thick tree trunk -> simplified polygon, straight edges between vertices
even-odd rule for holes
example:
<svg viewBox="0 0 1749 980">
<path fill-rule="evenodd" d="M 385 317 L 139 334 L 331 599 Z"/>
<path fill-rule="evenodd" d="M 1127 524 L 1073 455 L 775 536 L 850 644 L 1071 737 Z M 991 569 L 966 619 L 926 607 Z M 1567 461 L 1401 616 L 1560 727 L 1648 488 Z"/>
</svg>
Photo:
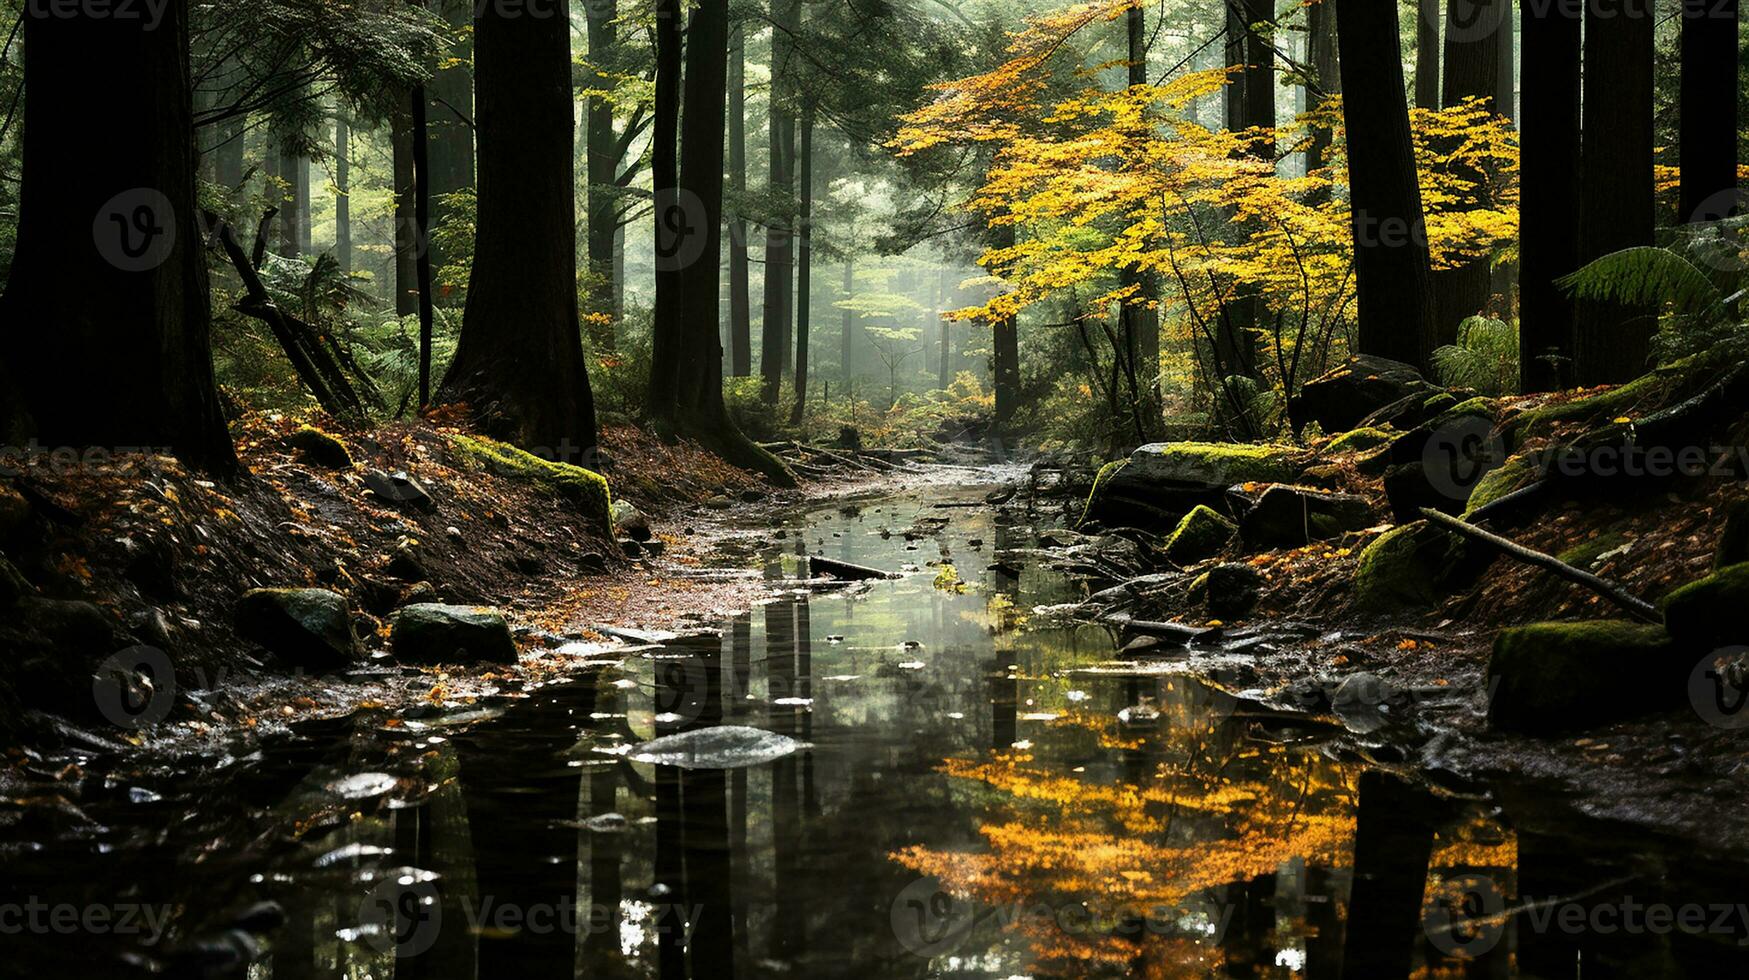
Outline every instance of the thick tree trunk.
<svg viewBox="0 0 1749 980">
<path fill-rule="evenodd" d="M 474 258 L 458 347 L 442 388 L 445 401 L 469 403 L 483 431 L 555 460 L 586 463 L 597 438 L 593 400 L 580 339 L 576 286 L 571 65 L 567 0 L 549 0 L 547 16 L 523 16 L 522 9 L 487 3 L 479 7 L 474 30 L 478 140 L 478 209 Z"/>
<path fill-rule="evenodd" d="M 423 410 L 430 405 L 434 323 L 431 236 L 431 175 L 427 96 L 423 85 L 414 87 L 411 100 L 414 174 L 415 240 L 420 244 L 415 255 L 415 275 L 418 293 L 419 335 L 419 407 Z"/>
<path fill-rule="evenodd" d="M 335 253 L 338 266 L 342 273 L 350 273 L 352 269 L 352 244 L 350 214 L 350 129 L 349 122 L 343 110 L 336 113 L 335 130 L 335 177 L 336 189 L 335 212 L 336 236 Z"/>
<path fill-rule="evenodd" d="M 1244 120 L 1246 126 L 1273 131 L 1277 122 L 1273 40 L 1275 15 L 1274 0 L 1245 0 L 1248 6 L 1246 40 Z M 1273 160 L 1276 151 L 1273 138 L 1255 148 L 1255 155 L 1260 159 Z M 1132 45 L 1139 47 L 1140 38 L 1132 38 Z M 1132 9 L 1139 16 L 1139 8 Z"/>
<path fill-rule="evenodd" d="M 1583 89 L 1583 134 L 1581 172 L 1581 262 L 1586 262 L 1620 249 L 1653 243 L 1655 210 L 1654 191 L 1653 71 L 1655 23 L 1644 0 L 1597 0 L 1586 7 Z M 1576 340 L 1576 374 L 1578 383 L 1588 385 L 1626 381 L 1645 372 L 1656 321 L 1655 310 L 1605 303 L 1582 303 Z"/>
<path fill-rule="evenodd" d="M 751 373 L 751 344 L 747 223 L 741 211 L 746 191 L 745 52 L 745 22 L 737 21 L 731 35 L 727 82 L 729 151 L 729 178 L 735 198 L 735 208 L 730 218 L 729 305 L 730 321 L 729 325 L 731 373 L 735 377 L 748 377 Z"/>
<path fill-rule="evenodd" d="M 803 110 L 800 127 L 799 182 L 801 196 L 798 271 L 796 294 L 796 339 L 794 379 L 796 397 L 790 418 L 791 425 L 799 425 L 802 420 L 807 396 L 812 254 L 812 207 L 814 194 L 813 137 L 815 114 L 811 101 Z"/>
<path fill-rule="evenodd" d="M 1158 315 L 1153 307 L 1158 287 L 1153 276 L 1126 268 L 1122 276 L 1123 285 L 1135 287 L 1135 294 L 1121 308 L 1121 328 L 1137 385 L 1132 394 L 1136 403 L 1133 409 L 1141 421 L 1138 430 L 1151 433 L 1155 427 L 1153 421 L 1159 417 L 1159 391 L 1158 387 L 1160 342 Z M 1145 15 L 1142 6 L 1135 6 L 1126 13 L 1128 80 L 1131 87 L 1148 85 Z M 1273 89 L 1273 54 L 1262 51 L 1265 66 L 1258 76 L 1266 89 Z M 944 321 L 942 341 L 942 374 L 947 377 L 947 335 Z M 1268 100 L 1273 127 L 1273 92 Z M 1248 78 L 1247 91 L 1252 89 L 1252 81 Z"/>
<path fill-rule="evenodd" d="M 431 203 L 433 225 L 441 224 L 451 213 L 447 196 L 474 186 L 473 78 L 470 61 L 471 41 L 467 30 L 471 25 L 472 3 L 468 0 L 441 0 L 433 5 L 449 26 L 453 41 L 445 59 L 426 86 L 430 175 L 427 190 Z M 447 265 L 457 260 L 432 244 L 430 250 L 432 263 L 437 266 Z"/>
<path fill-rule="evenodd" d="M 245 160 L 245 132 L 241 118 L 231 118 L 216 124 L 214 128 L 213 165 L 213 179 L 233 196 L 238 193 L 244 180 Z"/>
<path fill-rule="evenodd" d="M 995 421 L 998 432 L 1005 431 L 1018 409 L 1020 378 L 1019 374 L 1018 325 L 1016 317 L 1010 316 L 996 322 L 993 326 L 992 378 L 995 400 Z M 1002 224 L 992 229 L 996 249 L 1011 249 L 1017 244 L 1017 232 L 1014 224 Z"/>
<path fill-rule="evenodd" d="M 762 396 L 767 404 L 776 405 L 783 374 L 788 370 L 792 289 L 793 253 L 792 235 L 787 218 L 775 216 L 767 230 L 761 356 Z M 772 0 L 771 15 L 775 25 L 772 40 L 769 128 L 770 191 L 774 204 L 787 210 L 794 196 L 793 172 L 795 125 L 788 103 L 791 96 L 792 45 L 787 27 L 799 19 L 800 0 Z"/>
<path fill-rule="evenodd" d="M 592 322 L 589 327 L 593 342 L 600 350 L 614 347 L 613 325 L 622 315 L 615 287 L 616 250 L 615 240 L 621 214 L 614 191 L 620 159 L 612 104 L 605 95 L 590 95 L 585 102 L 585 164 L 587 179 L 586 204 L 586 249 L 589 277 L 589 313 L 608 317 L 611 323 Z M 613 82 L 600 68 L 617 43 L 617 0 L 596 0 L 585 5 L 590 64 L 596 68 L 590 84 L 593 89 L 607 90 Z"/>
<path fill-rule="evenodd" d="M 1738 0 L 1683 0 L 1682 12 L 1679 151 L 1681 175 L 1679 221 L 1686 222 L 1716 220 L 1743 209 L 1736 198 L 1738 117 Z"/>
<path fill-rule="evenodd" d="M 697 226 L 699 215 L 690 214 L 680 195 L 678 149 L 683 62 L 682 45 L 682 6 L 679 0 L 656 0 L 656 66 L 651 164 L 655 204 L 655 298 L 652 319 L 652 360 L 648 406 L 651 414 L 660 424 L 673 428 L 681 397 L 678 380 L 686 315 L 681 273 L 687 264 L 685 250 L 707 231 Z"/>
<path fill-rule="evenodd" d="M 418 310 L 416 255 L 419 245 L 416 229 L 414 193 L 415 189 L 414 148 L 410 113 L 398 108 L 391 116 L 392 172 L 394 199 L 394 291 L 396 314 L 403 317 L 416 314 Z"/>
<path fill-rule="evenodd" d="M 1522 107 L 1520 237 L 1520 373 L 1523 392 L 1556 390 L 1571 383 L 1575 321 L 1573 303 L 1555 281 L 1578 267 L 1579 243 L 1576 216 L 1579 212 L 1578 187 L 1574 177 L 1580 169 L 1581 18 L 1565 11 L 1560 3 L 1539 11 L 1526 8 L 1523 19 L 1524 68 Z"/>
<path fill-rule="evenodd" d="M 1400 58 L 1391 56 L 1399 47 L 1396 7 L 1373 0 L 1336 0 L 1340 51 L 1345 87 L 1344 109 L 1349 153 L 1350 185 L 1355 241 L 1355 273 L 1359 328 L 1359 351 L 1403 361 L 1428 372 L 1433 322 L 1430 266 Z"/>
<path fill-rule="evenodd" d="M 289 152 L 281 152 L 278 161 L 278 174 L 288 185 L 284 201 L 279 213 L 280 229 L 280 254 L 288 257 L 307 256 L 311 251 L 309 161 L 307 157 Z"/>
<path fill-rule="evenodd" d="M 1326 96 L 1333 96 L 1341 92 L 1341 77 L 1337 55 L 1336 22 L 1333 3 L 1321 2 L 1307 8 L 1309 60 L 1316 83 Z M 1313 130 L 1307 156 L 1307 172 L 1312 173 L 1325 167 L 1330 157 L 1333 135 L 1331 128 L 1319 127 Z M 1328 198 L 1327 192 L 1319 192 L 1315 204 Z"/>
<path fill-rule="evenodd" d="M 235 472 L 236 461 L 217 398 L 209 347 L 210 299 L 196 202 L 186 0 L 170 0 L 150 29 L 145 19 L 94 15 L 89 7 L 62 8 L 32 3 L 23 12 L 25 67 L 21 198 L 16 253 L 0 308 L 0 356 L 32 423 L 27 432 L 45 446 L 168 450 L 192 465 L 222 474 Z"/>
<path fill-rule="evenodd" d="M 1502 12 L 1502 22 L 1496 34 L 1498 43 L 1497 62 L 1497 74 L 1494 94 L 1496 114 L 1515 123 L 1518 118 L 1516 75 L 1517 45 L 1516 30 L 1519 17 L 1513 0 L 1499 0 L 1504 6 Z"/>
<path fill-rule="evenodd" d="M 1426 109 L 1440 109 L 1441 80 L 1440 69 L 1440 29 L 1442 18 L 1440 0 L 1417 0 L 1415 83 L 1415 107 Z"/>
<path fill-rule="evenodd" d="M 1448 4 L 1448 22 L 1445 30 L 1443 100 L 1445 107 L 1457 106 L 1468 98 L 1486 98 L 1489 109 L 1497 111 L 1496 97 L 1499 83 L 1499 34 L 1510 6 L 1510 0 L 1461 0 Z M 1491 262 L 1485 257 L 1454 267 L 1435 270 L 1433 277 L 1435 312 L 1435 346 L 1455 344 L 1461 321 L 1482 312 L 1488 302 L 1491 285 Z M 1483 175 L 1472 170 L 1463 176 L 1479 181 Z"/>
</svg>

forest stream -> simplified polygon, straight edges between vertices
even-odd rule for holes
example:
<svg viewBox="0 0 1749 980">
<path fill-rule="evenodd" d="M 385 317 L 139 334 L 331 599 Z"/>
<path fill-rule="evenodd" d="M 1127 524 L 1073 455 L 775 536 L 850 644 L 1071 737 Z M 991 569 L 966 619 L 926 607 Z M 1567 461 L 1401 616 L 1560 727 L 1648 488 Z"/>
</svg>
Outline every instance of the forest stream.
<svg viewBox="0 0 1749 980">
<path fill-rule="evenodd" d="M 89 788 L 78 806 L 46 807 L 5 828 L 0 888 L 15 915 L 107 915 L 104 927 L 60 930 L 13 953 L 10 970 L 88 977 L 117 971 L 222 972 L 259 954 L 248 977 L 457 977 L 1574 976 L 1744 976 L 1749 926 L 1741 863 L 1591 820 L 1535 787 L 1471 785 L 1390 772 L 1339 723 L 1277 709 L 1189 676 L 1197 667 L 1246 654 L 1216 651 L 1145 664 L 1119 659 L 1106 628 L 1051 625 L 1039 609 L 1079 599 L 1085 587 L 1042 567 L 993 557 L 1034 541 L 1026 513 L 984 505 L 985 487 L 916 490 L 799 511 L 762 528 L 757 564 L 779 595 L 711 635 L 617 648 L 589 670 L 520 685 L 466 706 L 361 710 L 345 718 L 303 724 L 245 757 L 84 760 Z M 799 586 L 805 552 L 904 574 L 827 590 Z"/>
</svg>

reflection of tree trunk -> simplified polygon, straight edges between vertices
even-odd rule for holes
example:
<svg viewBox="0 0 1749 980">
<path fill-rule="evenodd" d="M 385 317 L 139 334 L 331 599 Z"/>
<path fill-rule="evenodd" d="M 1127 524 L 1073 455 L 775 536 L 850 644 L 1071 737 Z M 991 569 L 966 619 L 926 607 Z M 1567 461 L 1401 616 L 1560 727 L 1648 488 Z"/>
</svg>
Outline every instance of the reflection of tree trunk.
<svg viewBox="0 0 1749 980">
<path fill-rule="evenodd" d="M 800 892 L 801 868 L 798 862 L 801 831 L 800 802 L 797 790 L 798 760 L 793 754 L 772 762 L 772 800 L 773 856 L 772 886 L 776 907 L 769 954 L 780 961 L 796 954 L 802 947 Z M 765 614 L 766 636 L 767 694 L 769 701 L 795 696 L 797 671 L 798 606 L 792 602 L 768 603 Z M 795 706 L 772 704 L 770 708 L 770 729 L 783 735 L 797 735 Z"/>
<path fill-rule="evenodd" d="M 1421 937 L 1422 902 L 1433 839 L 1433 800 L 1395 775 L 1369 770 L 1360 777 L 1354 856 L 1354 873 L 1346 935 L 1343 976 L 1355 980 L 1408 976 L 1416 943 Z"/>
<path fill-rule="evenodd" d="M 1018 697 L 1018 680 L 1008 670 L 1003 657 L 999 655 L 992 663 L 992 672 L 990 676 L 990 698 L 992 718 L 991 749 L 1008 750 L 1017 741 Z"/>
<path fill-rule="evenodd" d="M 1306 923 L 1308 934 L 1306 941 L 1306 980 L 1337 980 L 1341 973 L 1342 955 L 1342 923 L 1338 905 L 1339 896 L 1331 869 L 1322 865 L 1308 865 L 1305 870 Z"/>
<path fill-rule="evenodd" d="M 1276 924 L 1274 903 L 1276 882 L 1274 872 L 1269 872 L 1246 881 L 1232 883 L 1222 888 L 1230 914 L 1220 944 L 1225 959 L 1224 972 L 1229 977 L 1251 977 L 1263 975 L 1273 966 L 1274 935 Z"/>
</svg>

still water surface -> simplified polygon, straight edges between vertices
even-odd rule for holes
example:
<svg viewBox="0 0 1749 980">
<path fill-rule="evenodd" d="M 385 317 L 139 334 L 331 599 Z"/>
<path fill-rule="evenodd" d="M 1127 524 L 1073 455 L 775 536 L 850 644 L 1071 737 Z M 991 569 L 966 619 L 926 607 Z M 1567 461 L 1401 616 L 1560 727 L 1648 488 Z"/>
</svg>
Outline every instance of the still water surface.
<svg viewBox="0 0 1749 980">
<path fill-rule="evenodd" d="M 1052 572 L 995 553 L 1036 543 L 1027 514 L 938 504 L 979 501 L 977 489 L 910 495 L 801 514 L 756 550 L 764 575 L 780 583 L 795 576 L 804 551 L 899 571 L 906 577 L 833 592 L 793 591 L 726 624 L 719 636 L 675 642 L 482 703 L 392 716 L 378 710 L 312 726 L 222 767 L 115 777 L 61 817 L 12 820 L 3 860 L 6 902 L 168 909 L 162 939 L 91 927 L 0 933 L 18 966 L 100 976 L 124 961 L 178 971 L 224 963 L 256 931 L 264 948 L 249 977 L 1042 977 L 1745 976 L 1749 912 L 1726 930 L 1607 931 L 1532 923 L 1531 910 L 1733 901 L 1741 870 L 1637 836 L 1580 824 L 1539 790 L 1423 792 L 1363 766 L 1332 723 L 1274 712 L 1183 676 L 1189 661 L 1144 666 L 1119 660 L 1106 629 L 1045 627 L 1032 610 L 1084 594 Z M 715 739 L 717 769 L 640 762 L 633 745 L 718 725 L 749 729 Z M 241 911 L 270 899 L 277 914 Z"/>
</svg>

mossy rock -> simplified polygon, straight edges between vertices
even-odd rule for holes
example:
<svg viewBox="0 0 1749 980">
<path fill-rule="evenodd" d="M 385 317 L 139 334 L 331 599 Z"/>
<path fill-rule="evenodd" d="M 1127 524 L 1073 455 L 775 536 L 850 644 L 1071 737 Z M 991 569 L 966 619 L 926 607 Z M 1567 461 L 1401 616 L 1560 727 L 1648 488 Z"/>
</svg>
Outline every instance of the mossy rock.
<svg viewBox="0 0 1749 980">
<path fill-rule="evenodd" d="M 612 535 L 611 494 L 606 479 L 593 471 L 573 464 L 546 460 L 513 446 L 481 436 L 452 435 L 449 439 L 451 450 L 459 460 L 472 467 L 486 469 L 505 477 L 530 482 L 568 500 L 586 515 L 606 537 Z"/>
<path fill-rule="evenodd" d="M 1704 578 L 1681 587 L 1669 594 L 1663 601 L 1667 632 L 1679 643 L 1702 652 L 1728 645 L 1749 644 L 1749 618 L 1743 614 L 1749 606 L 1749 561 L 1725 567 Z"/>
<path fill-rule="evenodd" d="M 1217 487 L 1253 482 L 1265 483 L 1290 481 L 1301 469 L 1296 460 L 1300 452 L 1295 447 L 1265 444 L 1175 442 L 1150 444 L 1135 450 L 1123 475 L 1128 479 L 1140 478 Z"/>
<path fill-rule="evenodd" d="M 1096 474 L 1087 499 L 1084 504 L 1081 518 L 1079 523 L 1086 523 L 1094 513 L 1096 502 L 1099 498 L 1102 490 L 1109 482 L 1113 476 L 1127 465 L 1128 460 L 1119 460 L 1106 463 L 1100 467 Z"/>
<path fill-rule="evenodd" d="M 1505 462 L 1482 475 L 1473 488 L 1464 509 L 1465 516 L 1527 485 L 1538 476 L 1538 465 L 1530 454 L 1518 454 L 1508 458 Z"/>
<path fill-rule="evenodd" d="M 504 616 L 491 608 L 425 603 L 402 606 L 391 618 L 391 646 L 396 658 L 404 662 L 426 664 L 489 662 L 515 664 L 518 656 L 512 635 Z"/>
<path fill-rule="evenodd" d="M 1186 514 L 1165 544 L 1165 554 L 1172 561 L 1180 565 L 1192 565 L 1214 556 L 1224 549 L 1237 529 L 1234 523 L 1207 506 L 1199 505 Z"/>
<path fill-rule="evenodd" d="M 1356 606 L 1365 612 L 1386 612 L 1410 609 L 1430 609 L 1470 579 L 1477 563 L 1461 537 L 1423 521 L 1415 521 L 1392 529 L 1375 539 L 1361 552 L 1353 576 Z"/>
<path fill-rule="evenodd" d="M 1421 404 L 1422 417 L 1434 417 L 1449 410 L 1454 406 L 1458 404 L 1458 400 L 1452 395 L 1446 392 L 1439 392 L 1432 395 Z"/>
<path fill-rule="evenodd" d="M 363 651 L 352 631 L 350 611 L 345 597 L 328 590 L 311 588 L 282 588 L 278 589 L 253 589 L 243 595 L 236 608 L 235 623 L 239 634 L 266 649 L 291 666 L 319 670 L 344 668 L 363 658 Z"/>
<path fill-rule="evenodd" d="M 1365 427 L 1342 433 L 1325 445 L 1320 454 L 1328 456 L 1369 451 L 1387 444 L 1396 438 L 1401 434 L 1389 429 L 1375 427 Z"/>
<path fill-rule="evenodd" d="M 1624 621 L 1592 621 L 1573 623 L 1542 623 L 1502 631 L 1496 638 L 1488 670 L 1488 718 L 1495 729 L 1538 734 L 1588 728 L 1686 704 L 1686 679 L 1694 660 L 1658 626 Z"/>
<path fill-rule="evenodd" d="M 0 554 L 0 608 L 8 607 L 24 597 L 35 595 L 36 590 L 20 572 L 4 556 Z"/>
<path fill-rule="evenodd" d="M 1323 540 L 1372 526 L 1375 516 L 1370 501 L 1358 495 L 1324 492 L 1311 487 L 1277 484 L 1267 487 L 1239 522 L 1246 545 L 1253 548 L 1303 546 L 1315 540 Z"/>
<path fill-rule="evenodd" d="M 285 437 L 284 443 L 289 448 L 297 451 L 303 460 L 312 464 L 332 469 L 350 469 L 354 462 L 346 443 L 340 439 L 313 426 L 305 425 Z"/>
<path fill-rule="evenodd" d="M 1556 404 L 1548 404 L 1521 414 L 1509 425 L 1515 442 L 1546 434 L 1559 425 L 1570 424 L 1589 426 L 1622 417 L 1635 418 L 1665 406 L 1694 381 L 1704 378 L 1728 354 L 1710 351 L 1688 357 L 1660 367 L 1629 382 L 1599 393 Z"/>
</svg>

